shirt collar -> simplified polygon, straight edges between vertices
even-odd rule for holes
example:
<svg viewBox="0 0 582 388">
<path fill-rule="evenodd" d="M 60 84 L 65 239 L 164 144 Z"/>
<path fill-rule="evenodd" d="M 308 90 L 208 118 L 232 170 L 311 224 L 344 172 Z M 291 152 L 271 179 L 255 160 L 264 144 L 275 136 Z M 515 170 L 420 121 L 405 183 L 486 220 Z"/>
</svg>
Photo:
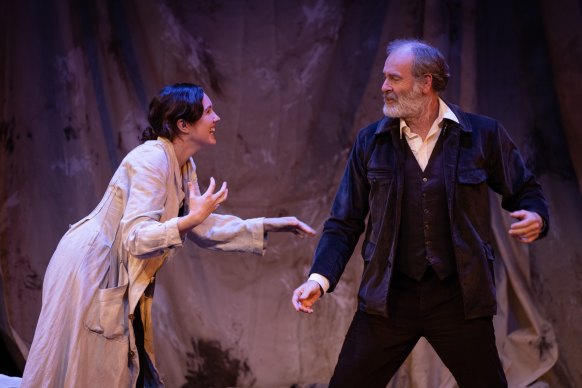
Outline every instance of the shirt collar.
<svg viewBox="0 0 582 388">
<path fill-rule="evenodd" d="M 441 128 L 444 119 L 448 119 L 457 123 L 459 123 L 459 120 L 455 114 L 446 104 L 439 96 L 439 113 L 437 118 L 435 121 Z M 399 120 L 400 126 L 400 137 L 401 140 L 406 127 L 406 131 L 410 131 L 410 130 L 406 123 L 404 119 L 400 118 Z"/>
</svg>

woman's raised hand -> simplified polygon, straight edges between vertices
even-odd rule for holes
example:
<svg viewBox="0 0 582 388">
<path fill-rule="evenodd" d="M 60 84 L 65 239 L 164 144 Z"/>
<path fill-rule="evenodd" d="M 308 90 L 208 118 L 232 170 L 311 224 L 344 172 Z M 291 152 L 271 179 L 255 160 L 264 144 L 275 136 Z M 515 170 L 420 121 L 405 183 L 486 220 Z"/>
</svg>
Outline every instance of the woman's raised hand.
<svg viewBox="0 0 582 388">
<path fill-rule="evenodd" d="M 210 183 L 208 188 L 204 194 L 200 195 L 196 195 L 193 182 L 188 182 L 189 202 L 189 213 L 178 220 L 178 228 L 181 233 L 193 228 L 201 223 L 215 210 L 219 207 L 219 205 L 227 199 L 228 193 L 227 183 L 224 181 L 221 187 L 215 194 L 214 192 L 216 185 L 214 178 L 210 178 Z"/>
</svg>

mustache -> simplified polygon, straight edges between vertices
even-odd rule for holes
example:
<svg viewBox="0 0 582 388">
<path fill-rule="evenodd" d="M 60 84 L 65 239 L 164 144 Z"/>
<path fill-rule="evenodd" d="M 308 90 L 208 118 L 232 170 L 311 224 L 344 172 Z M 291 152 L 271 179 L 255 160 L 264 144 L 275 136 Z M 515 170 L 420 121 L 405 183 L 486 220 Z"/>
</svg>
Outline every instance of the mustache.
<svg viewBox="0 0 582 388">
<path fill-rule="evenodd" d="M 393 93 L 389 92 L 387 93 L 383 93 L 383 98 L 385 101 L 388 100 L 398 100 L 398 97 Z"/>
</svg>

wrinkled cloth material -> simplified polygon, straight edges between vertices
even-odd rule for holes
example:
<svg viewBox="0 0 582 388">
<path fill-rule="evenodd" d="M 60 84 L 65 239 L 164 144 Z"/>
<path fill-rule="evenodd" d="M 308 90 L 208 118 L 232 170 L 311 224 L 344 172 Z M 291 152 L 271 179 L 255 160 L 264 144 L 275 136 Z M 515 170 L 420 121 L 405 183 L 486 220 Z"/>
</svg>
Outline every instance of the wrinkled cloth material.
<svg viewBox="0 0 582 388">
<path fill-rule="evenodd" d="M 183 242 L 177 226 L 179 208 L 186 205 L 183 200 L 188 197 L 182 182 L 192 180 L 200 196 L 194 164 L 191 159 L 181 172 L 172 144 L 168 140 L 158 139 L 139 146 L 128 154 L 114 175 L 102 200 L 90 214 L 71 226 L 60 242 L 48 266 L 43 285 L 43 304 L 22 380 L 22 387 L 134 387 L 140 368 L 132 323 L 134 310 L 139 302 L 144 334 L 144 346 L 149 359 L 152 380 L 146 382 L 146 386 L 164 386 L 155 366 L 151 309 L 157 272 Z M 189 233 L 208 248 L 262 254 L 264 248 L 262 219 L 253 219 L 244 221 L 232 216 L 224 217 L 212 215 Z"/>
<path fill-rule="evenodd" d="M 320 0 L 182 1 L 178 0 L 58 1 L 0 1 L 0 218 L 0 328 L 9 353 L 22 369 L 41 309 L 42 281 L 50 258 L 68 225 L 89 213 L 99 201 L 121 159 L 138 144 L 137 137 L 146 124 L 148 100 L 165 84 L 194 81 L 204 86 L 222 120 L 217 127 L 217 146 L 195 155 L 201 184 L 211 177 L 229 182 L 229 197 L 219 210 L 244 217 L 296 215 L 320 232 L 358 129 L 377 119 L 382 109 L 381 82 L 387 42 L 398 37 L 420 37 L 437 46 L 450 64 L 451 77 L 444 97 L 470 111 L 494 117 L 504 124 L 541 183 L 550 205 L 553 223 L 548 237 L 523 249 L 507 251 L 498 248 L 508 242 L 507 221 L 493 220 L 500 265 L 520 270 L 506 272 L 506 282 L 497 283 L 499 314 L 495 320 L 502 359 L 511 359 L 510 382 L 534 381 L 542 373 L 552 387 L 582 385 L 581 325 L 571 325 L 582 320 L 582 296 L 578 291 L 582 276 L 578 245 L 582 229 L 582 204 L 578 182 L 582 174 L 580 88 L 572 87 L 581 83 L 582 14 L 578 0 L 500 1 L 387 0 L 352 1 Z M 288 304 L 292 290 L 305 280 L 318 238 L 302 240 L 272 233 L 269 250 L 261 260 L 252 255 L 201 250 L 189 242 L 158 272 L 152 318 L 156 331 L 156 361 L 167 385 L 286 387 L 329 380 L 354 310 L 363 263 L 358 251 L 350 261 L 336 290 L 317 304 L 315 315 L 298 316 Z M 447 370 L 431 357 L 433 349 L 420 343 L 398 375 L 399 387 L 438 386 Z M 529 342 L 542 344 L 538 357 Z M 502 355 L 513 347 L 510 358 Z"/>
</svg>

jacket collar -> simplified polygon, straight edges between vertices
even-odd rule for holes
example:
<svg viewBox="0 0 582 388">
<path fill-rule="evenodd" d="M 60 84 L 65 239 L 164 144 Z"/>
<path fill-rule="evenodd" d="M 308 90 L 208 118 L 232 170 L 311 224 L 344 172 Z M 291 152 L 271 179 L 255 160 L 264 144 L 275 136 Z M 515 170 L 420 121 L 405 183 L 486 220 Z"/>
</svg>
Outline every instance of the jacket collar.
<svg viewBox="0 0 582 388">
<path fill-rule="evenodd" d="M 174 178 L 174 182 L 178 192 L 179 202 L 183 200 L 185 195 L 184 192 L 186 188 L 184 185 L 187 184 L 183 182 L 182 175 L 175 151 L 171 141 L 165 138 L 159 137 L 157 139 L 161 144 L 165 150 L 169 160 L 171 171 L 173 171 Z M 189 162 L 185 164 L 194 163 L 190 157 Z"/>
</svg>

